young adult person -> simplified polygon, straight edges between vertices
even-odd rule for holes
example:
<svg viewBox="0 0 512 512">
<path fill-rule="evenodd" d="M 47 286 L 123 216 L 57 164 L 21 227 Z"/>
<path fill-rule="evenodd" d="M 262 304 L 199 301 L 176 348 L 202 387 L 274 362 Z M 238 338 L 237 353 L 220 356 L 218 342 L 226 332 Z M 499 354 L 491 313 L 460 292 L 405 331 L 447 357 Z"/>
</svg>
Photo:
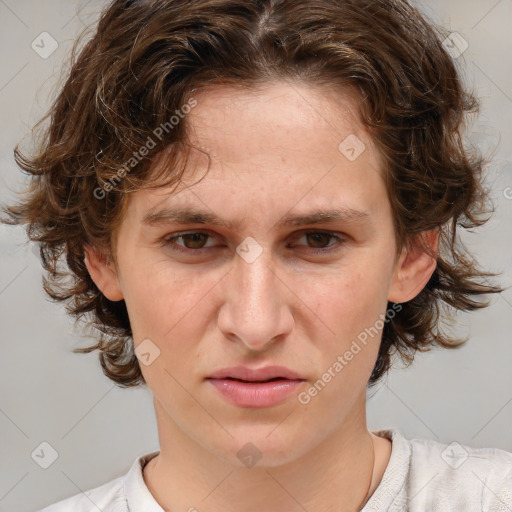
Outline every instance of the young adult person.
<svg viewBox="0 0 512 512">
<path fill-rule="evenodd" d="M 407 440 L 398 429 L 369 432 L 366 422 L 366 391 L 388 371 L 394 352 L 411 361 L 415 351 L 436 345 L 451 348 L 459 343 L 436 329 L 440 304 L 466 311 L 486 306 L 477 297 L 501 290 L 482 281 L 486 275 L 463 257 L 456 229 L 484 224 L 479 209 L 486 196 L 481 183 L 482 159 L 461 144 L 461 122 L 477 101 L 463 88 L 455 67 L 434 28 L 408 2 L 393 0 L 155 0 L 112 2 L 103 13 L 95 35 L 80 52 L 52 109 L 47 144 L 32 159 L 15 152 L 18 164 L 33 175 L 33 186 L 24 200 L 5 209 L 11 222 L 29 224 L 31 240 L 39 240 L 47 276 L 44 289 L 54 298 L 70 302 L 72 315 L 88 318 L 99 334 L 97 348 L 105 374 L 120 386 L 148 385 L 154 398 L 161 450 L 138 457 L 126 475 L 50 506 L 43 511 L 291 511 L 456 511 L 505 510 L 512 508 L 512 454 L 493 448 L 452 447 L 429 440 Z M 63 282 L 57 264 L 64 254 L 73 282 Z"/>
</svg>

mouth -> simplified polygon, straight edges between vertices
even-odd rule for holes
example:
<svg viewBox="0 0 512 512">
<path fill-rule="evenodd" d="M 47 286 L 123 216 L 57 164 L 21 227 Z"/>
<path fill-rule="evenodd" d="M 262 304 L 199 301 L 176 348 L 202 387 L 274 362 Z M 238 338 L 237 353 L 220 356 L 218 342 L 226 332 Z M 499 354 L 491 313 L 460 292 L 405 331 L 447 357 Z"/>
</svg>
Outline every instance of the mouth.
<svg viewBox="0 0 512 512">
<path fill-rule="evenodd" d="M 305 380 L 301 375 L 294 371 L 283 366 L 277 366 L 268 366 L 257 369 L 252 369 L 247 367 L 241 366 L 226 368 L 217 371 L 208 376 L 207 379 L 232 380 L 255 383 L 262 382 L 268 382 L 280 380 Z"/>
<path fill-rule="evenodd" d="M 257 384 L 269 382 L 280 381 L 284 381 L 293 380 L 291 379 L 287 379 L 283 377 L 275 377 L 270 379 L 262 380 L 249 380 L 241 379 L 230 377 L 226 377 L 223 379 L 217 379 L 220 380 L 228 380 L 242 382 L 252 384 Z"/>
<path fill-rule="evenodd" d="M 221 370 L 210 376 L 206 379 L 220 395 L 230 403 L 242 408 L 267 408 L 277 405 L 293 394 L 306 380 L 287 368 L 275 366 L 254 370 L 243 367 L 237 367 Z"/>
</svg>

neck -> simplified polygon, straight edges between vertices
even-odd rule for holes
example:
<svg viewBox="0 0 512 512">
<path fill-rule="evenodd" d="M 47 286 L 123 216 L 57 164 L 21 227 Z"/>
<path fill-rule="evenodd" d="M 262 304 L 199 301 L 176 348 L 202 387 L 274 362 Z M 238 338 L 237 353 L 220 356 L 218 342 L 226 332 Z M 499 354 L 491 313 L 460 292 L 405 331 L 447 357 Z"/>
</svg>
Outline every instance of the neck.
<svg viewBox="0 0 512 512">
<path fill-rule="evenodd" d="M 390 447 L 389 441 L 370 435 L 366 426 L 365 408 L 357 415 L 352 415 L 333 432 L 318 433 L 319 442 L 314 449 L 284 464 L 273 464 L 272 460 L 265 462 L 264 456 L 253 466 L 234 465 L 219 453 L 212 453 L 189 437 L 155 401 L 160 443 L 160 454 L 149 463 L 144 470 L 144 478 L 151 493 L 164 510 L 205 510 L 217 512 L 233 509 L 243 512 L 262 510 L 273 512 L 291 509 L 328 512 L 353 512 L 361 508 L 377 487 L 389 459 Z"/>
</svg>

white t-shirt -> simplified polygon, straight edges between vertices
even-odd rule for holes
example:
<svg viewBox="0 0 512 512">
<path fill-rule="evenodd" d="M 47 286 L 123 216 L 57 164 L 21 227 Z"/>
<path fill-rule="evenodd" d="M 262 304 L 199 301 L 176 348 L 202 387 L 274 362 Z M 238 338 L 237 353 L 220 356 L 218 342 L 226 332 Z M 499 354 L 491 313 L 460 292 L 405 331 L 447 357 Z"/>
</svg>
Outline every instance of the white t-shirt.
<svg viewBox="0 0 512 512">
<path fill-rule="evenodd" d="M 490 448 L 473 448 L 455 443 L 448 445 L 425 439 L 407 439 L 394 428 L 373 432 L 392 441 L 391 456 L 381 481 L 361 512 L 512 512 L 512 453 L 503 450 Z M 160 452 L 156 451 L 139 457 L 135 460 L 128 473 L 96 488 L 63 500 L 37 512 L 146 512 L 165 512 L 149 491 L 144 481 L 142 471 L 145 464 Z M 202 508 L 198 502 L 196 509 Z"/>
</svg>

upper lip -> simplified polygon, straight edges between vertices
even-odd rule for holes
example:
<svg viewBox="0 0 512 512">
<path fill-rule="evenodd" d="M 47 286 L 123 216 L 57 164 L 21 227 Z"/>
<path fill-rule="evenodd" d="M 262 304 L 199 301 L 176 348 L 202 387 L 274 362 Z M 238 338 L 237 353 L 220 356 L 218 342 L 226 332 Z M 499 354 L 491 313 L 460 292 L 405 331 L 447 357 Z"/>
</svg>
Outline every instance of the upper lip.
<svg viewBox="0 0 512 512">
<path fill-rule="evenodd" d="M 277 366 L 273 365 L 257 369 L 252 369 L 242 366 L 238 366 L 221 369 L 213 373 L 206 378 L 211 379 L 221 379 L 230 377 L 235 379 L 247 381 L 263 381 L 275 378 L 282 378 L 292 380 L 305 380 L 297 373 L 283 366 Z"/>
</svg>

